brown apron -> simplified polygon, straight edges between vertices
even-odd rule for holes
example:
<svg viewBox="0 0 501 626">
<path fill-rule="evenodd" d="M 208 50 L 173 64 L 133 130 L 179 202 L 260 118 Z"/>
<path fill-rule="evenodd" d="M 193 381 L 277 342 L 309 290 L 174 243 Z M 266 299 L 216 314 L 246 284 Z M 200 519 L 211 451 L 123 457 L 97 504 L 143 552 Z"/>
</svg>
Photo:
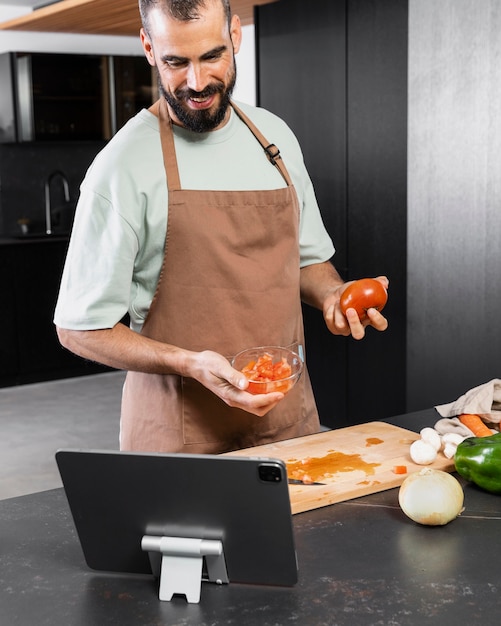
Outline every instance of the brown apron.
<svg viewBox="0 0 501 626">
<path fill-rule="evenodd" d="M 168 224 L 163 265 L 156 292 L 142 330 L 144 336 L 193 351 L 213 350 L 229 358 L 245 348 L 261 345 L 304 345 L 303 326 L 300 298 L 299 211 L 297 196 L 288 173 L 281 159 L 270 156 L 270 167 L 277 166 L 288 184 L 284 189 L 240 191 L 181 190 L 172 127 L 165 101 L 161 98 L 151 109 L 160 117 L 160 133 L 168 186 Z M 173 375 L 163 375 L 128 372 L 125 384 L 122 403 L 120 446 L 122 450 L 203 453 L 220 453 L 313 433 L 319 430 L 319 420 L 306 368 L 299 381 L 278 405 L 263 417 L 230 407 L 194 379 Z M 233 105 L 236 112 L 264 147 L 263 158 L 273 150 L 248 118 Z"/>
</svg>

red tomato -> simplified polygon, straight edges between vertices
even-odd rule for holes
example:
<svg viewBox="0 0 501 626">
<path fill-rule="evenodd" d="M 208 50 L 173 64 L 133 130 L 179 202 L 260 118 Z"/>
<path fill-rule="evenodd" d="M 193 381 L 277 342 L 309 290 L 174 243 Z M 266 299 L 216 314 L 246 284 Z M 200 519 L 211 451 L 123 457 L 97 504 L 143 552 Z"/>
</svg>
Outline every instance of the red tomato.
<svg viewBox="0 0 501 626">
<path fill-rule="evenodd" d="M 292 375 L 292 369 L 285 356 L 280 361 L 273 363 L 271 355 L 266 353 L 259 357 L 257 361 L 251 361 L 245 366 L 241 370 L 250 381 L 247 391 L 254 394 L 264 393 L 268 393 L 272 391 L 280 391 L 285 393 L 289 390 L 292 381 L 286 379 Z"/>
<path fill-rule="evenodd" d="M 365 278 L 356 281 L 349 285 L 342 294 L 340 301 L 341 310 L 345 315 L 348 308 L 353 308 L 356 310 L 361 322 L 367 318 L 367 309 L 374 308 L 380 311 L 384 308 L 388 298 L 387 292 L 381 282 L 375 279 L 369 278 Z"/>
</svg>

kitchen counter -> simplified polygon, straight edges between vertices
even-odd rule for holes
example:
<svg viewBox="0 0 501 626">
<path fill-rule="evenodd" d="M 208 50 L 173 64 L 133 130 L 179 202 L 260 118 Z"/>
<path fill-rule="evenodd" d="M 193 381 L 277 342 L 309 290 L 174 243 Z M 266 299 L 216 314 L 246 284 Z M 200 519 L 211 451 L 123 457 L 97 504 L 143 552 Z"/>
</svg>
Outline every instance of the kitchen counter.
<svg viewBox="0 0 501 626">
<path fill-rule="evenodd" d="M 38 243 L 69 242 L 69 234 L 53 234 L 49 235 L 42 233 L 36 234 L 14 236 L 0 235 L 0 246 L 11 245 L 22 245 Z"/>
<path fill-rule="evenodd" d="M 63 490 L 58 489 L 0 502 L 0 622 L 11 625 L 88 626 L 92 624 L 203 626 L 229 624 L 264 626 L 294 624 L 310 626 L 444 624 L 498 624 L 501 593 L 499 566 L 501 519 L 501 498 L 483 492 L 465 483 L 465 510 L 460 517 L 444 527 L 421 527 L 404 516 L 398 505 L 398 488 L 293 516 L 299 567 L 299 582 L 293 589 L 232 584 L 220 586 L 203 583 L 200 604 L 188 604 L 181 597 L 169 602 L 159 602 L 157 585 L 152 577 L 98 573 L 88 569 L 84 561 Z M 416 431 L 435 423 L 438 414 L 431 409 L 386 420 L 391 423 Z"/>
</svg>

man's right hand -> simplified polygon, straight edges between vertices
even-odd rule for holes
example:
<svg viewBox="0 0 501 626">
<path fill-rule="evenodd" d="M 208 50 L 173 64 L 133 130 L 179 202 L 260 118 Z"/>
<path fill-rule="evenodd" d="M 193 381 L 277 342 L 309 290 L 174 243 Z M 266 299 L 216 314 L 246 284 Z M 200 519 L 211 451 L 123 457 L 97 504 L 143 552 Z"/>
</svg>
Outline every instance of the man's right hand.
<svg viewBox="0 0 501 626">
<path fill-rule="evenodd" d="M 213 351 L 194 352 L 154 340 L 135 332 L 119 322 L 111 329 L 88 330 L 82 331 L 57 328 L 59 340 L 64 347 L 84 358 L 118 369 L 157 374 L 175 374 L 195 379 L 230 406 L 241 409 L 258 416 L 263 416 L 267 413 L 283 399 L 284 394 L 280 392 L 254 395 L 247 392 L 248 380 L 242 373 L 234 369 L 226 358 Z"/>
<path fill-rule="evenodd" d="M 192 374 L 186 374 L 194 378 L 220 398 L 229 406 L 247 411 L 258 416 L 263 416 L 278 404 L 284 398 L 284 394 L 280 392 L 275 392 L 264 394 L 251 394 L 246 391 L 249 382 L 245 375 L 232 367 L 226 358 L 213 351 L 191 352 L 187 357 L 188 364 L 186 370 Z"/>
</svg>

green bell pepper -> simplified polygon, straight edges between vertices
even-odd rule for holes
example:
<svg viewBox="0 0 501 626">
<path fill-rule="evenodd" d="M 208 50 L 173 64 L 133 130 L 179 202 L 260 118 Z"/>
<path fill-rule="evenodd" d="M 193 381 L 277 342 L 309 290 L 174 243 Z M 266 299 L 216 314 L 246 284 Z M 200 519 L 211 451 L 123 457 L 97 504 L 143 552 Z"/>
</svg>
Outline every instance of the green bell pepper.
<svg viewBox="0 0 501 626">
<path fill-rule="evenodd" d="M 501 494 L 501 433 L 497 433 L 491 436 L 481 437 L 471 437 L 466 439 L 458 445 L 454 458 L 456 471 L 465 479 L 474 483 L 481 488 L 491 493 L 497 494 Z"/>
</svg>

